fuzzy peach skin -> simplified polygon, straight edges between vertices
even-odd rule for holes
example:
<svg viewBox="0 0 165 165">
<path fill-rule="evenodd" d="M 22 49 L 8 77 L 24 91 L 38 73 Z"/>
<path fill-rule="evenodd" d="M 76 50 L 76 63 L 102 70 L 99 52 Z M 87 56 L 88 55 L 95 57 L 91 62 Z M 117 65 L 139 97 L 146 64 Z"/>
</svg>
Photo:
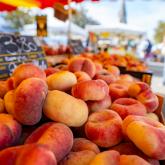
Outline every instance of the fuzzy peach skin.
<svg viewBox="0 0 165 165">
<path fill-rule="evenodd" d="M 29 144 L 20 146 L 12 147 L 11 147 L 1 151 L 0 154 L 0 162 L 4 165 L 57 165 L 57 162 L 55 157 L 52 151 L 51 151 L 44 146 L 43 145 L 35 144 Z"/>
<path fill-rule="evenodd" d="M 157 114 L 153 113 L 147 113 L 145 116 L 149 118 L 154 120 L 159 121 L 159 118 Z"/>
<path fill-rule="evenodd" d="M 97 145 L 91 141 L 85 138 L 75 138 L 73 144 L 72 151 L 75 152 L 87 150 L 95 152 L 97 155 L 100 151 Z"/>
<path fill-rule="evenodd" d="M 7 81 L 0 81 L 0 98 L 4 98 L 5 94 L 9 91 L 7 83 Z"/>
<path fill-rule="evenodd" d="M 128 96 L 128 90 L 127 86 L 121 84 L 115 83 L 113 83 L 109 85 L 109 93 L 113 101 L 119 98 L 129 97 Z"/>
<path fill-rule="evenodd" d="M 120 98 L 116 100 L 112 103 L 111 108 L 111 109 L 115 111 L 119 114 L 122 119 L 123 119 L 129 115 L 138 115 L 142 116 L 146 115 L 146 109 L 144 105 L 140 102 L 137 100 L 130 98 Z"/>
<path fill-rule="evenodd" d="M 4 100 L 0 98 L 0 113 L 6 112 L 5 111 L 5 107 Z"/>
<path fill-rule="evenodd" d="M 0 150 L 15 144 L 17 143 L 21 135 L 22 128 L 20 124 L 14 119 L 12 115 L 1 113 L 0 116 L 0 131 L 1 129 L 0 138 Z"/>
<path fill-rule="evenodd" d="M 157 109 L 159 105 L 159 101 L 157 96 L 149 89 L 147 90 L 146 90 L 138 95 L 137 97 L 137 101 L 138 100 L 145 105 L 145 106 L 147 110 L 147 112 L 153 112 Z"/>
<path fill-rule="evenodd" d="M 46 80 L 46 75 L 44 71 L 37 66 L 33 65 L 35 64 L 25 63 L 27 64 L 22 64 L 17 67 L 14 71 L 12 75 L 14 78 L 14 86 L 15 88 L 24 80 L 28 78 L 34 77 L 39 78 L 45 80 Z"/>
<path fill-rule="evenodd" d="M 114 76 L 119 77 L 120 73 L 120 71 L 118 67 L 117 66 L 109 65 L 107 67 L 108 72 L 113 74 Z"/>
<path fill-rule="evenodd" d="M 89 165 L 119 165 L 120 158 L 120 154 L 116 151 L 106 151 L 102 152 L 96 155 Z"/>
<path fill-rule="evenodd" d="M 48 68 L 44 70 L 44 71 L 46 75 L 46 77 L 47 77 L 52 74 L 56 73 L 60 71 L 60 69 L 51 67 L 48 67 Z"/>
<path fill-rule="evenodd" d="M 98 62 L 95 62 L 96 72 L 96 73 L 100 72 L 103 68 L 102 64 Z"/>
<path fill-rule="evenodd" d="M 82 71 L 86 72 L 92 79 L 96 73 L 96 68 L 94 63 L 89 59 L 81 57 L 77 57 L 72 59 L 71 60 L 69 63 L 68 67 L 69 71 L 73 72 Z"/>
<path fill-rule="evenodd" d="M 91 78 L 86 72 L 80 71 L 78 71 L 74 73 L 77 79 L 77 82 L 79 82 L 91 80 Z"/>
<path fill-rule="evenodd" d="M 7 111 L 11 113 L 19 122 L 25 125 L 33 125 L 39 122 L 41 118 L 42 114 L 42 110 L 43 104 L 45 100 L 47 94 L 48 88 L 46 83 L 42 79 L 36 78 L 29 78 L 27 79 L 22 81 L 20 85 L 18 86 L 14 92 L 14 97 L 12 101 L 11 95 L 12 97 L 12 93 L 8 93 L 10 94 L 5 99 L 5 105 L 7 105 L 8 103 L 8 99 L 9 97 L 9 106 L 6 106 Z"/>
<path fill-rule="evenodd" d="M 102 80 L 88 80 L 90 81 L 86 81 L 78 83 L 72 87 L 72 95 L 77 98 L 81 99 L 85 101 L 91 100 L 96 101 L 101 100 L 105 98 L 105 96 L 107 96 L 109 92 L 109 88 L 107 84 Z"/>
<path fill-rule="evenodd" d="M 141 151 L 131 142 L 124 142 L 126 143 L 121 143 L 115 146 L 110 148 L 110 150 L 114 150 L 119 152 L 121 156 L 122 155 L 135 155 L 139 156 L 147 161 L 152 165 L 160 165 L 158 160 L 154 159 L 152 159 L 147 156 Z"/>
<path fill-rule="evenodd" d="M 130 140 L 144 153 L 150 157 L 154 159 L 163 160 L 165 159 L 165 138 L 164 140 L 165 134 L 165 126 L 159 122 L 156 121 L 145 117 L 139 116 L 129 115 L 123 122 L 123 133 L 127 135 Z"/>
<path fill-rule="evenodd" d="M 75 85 L 77 83 L 77 79 L 75 75 L 71 72 L 67 71 L 62 71 L 55 73 L 47 77 L 47 82 L 49 91 L 50 90 L 55 90 L 66 91 L 71 89 L 73 85 Z"/>
<path fill-rule="evenodd" d="M 10 114 L 13 114 L 14 112 L 13 113 L 14 109 L 14 90 L 9 90 L 11 91 L 7 92 L 4 98 L 4 102 L 6 111 Z"/>
<path fill-rule="evenodd" d="M 89 165 L 90 163 L 96 155 L 96 153 L 90 150 L 84 150 L 82 151 L 74 152 L 70 152 L 63 160 L 58 163 L 58 165 Z"/>
<path fill-rule="evenodd" d="M 149 163 L 145 160 L 138 156 L 134 155 L 121 155 L 120 157 L 120 161 L 119 165 L 152 165 Z"/>
<path fill-rule="evenodd" d="M 136 82 L 132 83 L 129 87 L 128 92 L 129 96 L 133 97 L 137 97 L 140 93 L 148 89 L 150 89 L 149 85 L 143 82 Z"/>
<path fill-rule="evenodd" d="M 83 125 L 87 120 L 88 116 L 88 108 L 86 104 L 83 100 L 77 99 L 66 93 L 61 91 L 55 90 L 51 91 L 49 91 L 47 96 L 43 107 L 43 111 L 46 116 L 54 121 L 60 122 L 65 124 L 69 126 L 75 127 L 79 127 Z"/>
<path fill-rule="evenodd" d="M 117 80 L 116 76 L 115 76 L 111 73 L 110 73 L 106 70 L 105 69 L 97 73 L 96 74 L 94 77 L 94 79 L 97 79 L 95 80 L 99 79 L 103 80 L 108 84 L 113 83 Z"/>
<path fill-rule="evenodd" d="M 91 112 L 95 112 L 103 109 L 109 108 L 111 105 L 111 97 L 108 95 L 106 96 L 105 97 L 103 100 L 97 101 L 87 101 L 87 103 L 88 107 Z"/>
<path fill-rule="evenodd" d="M 95 112 L 90 115 L 85 125 L 85 132 L 88 139 L 89 139 L 96 144 L 101 147 L 110 147 L 118 144 L 122 139 L 122 120 L 119 115 L 115 112 L 110 110 L 104 110 L 96 112 Z"/>
<path fill-rule="evenodd" d="M 63 124 L 51 122 L 49 123 L 44 124 L 38 128 L 26 139 L 25 144 L 35 143 L 40 144 L 42 144 L 46 146 L 51 150 L 52 150 L 58 162 L 64 158 L 70 151 L 72 147 L 73 143 L 73 135 L 71 130 L 70 129 L 70 128 Z"/>
</svg>

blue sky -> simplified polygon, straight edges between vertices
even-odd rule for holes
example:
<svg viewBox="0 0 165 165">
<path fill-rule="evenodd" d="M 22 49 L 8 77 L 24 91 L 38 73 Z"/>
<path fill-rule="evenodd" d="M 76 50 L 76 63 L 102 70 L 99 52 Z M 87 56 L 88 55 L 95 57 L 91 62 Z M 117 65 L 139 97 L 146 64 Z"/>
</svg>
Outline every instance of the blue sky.
<svg viewBox="0 0 165 165">
<path fill-rule="evenodd" d="M 147 31 L 149 37 L 152 38 L 154 31 L 155 28 L 160 20 L 165 21 L 165 0 L 136 0 L 128 1 L 126 0 L 127 16 L 128 24 L 134 25 L 146 31 Z M 119 18 L 120 2 L 120 0 L 114 2 L 106 0 L 103 2 L 97 2 L 91 3 L 90 1 L 80 4 L 83 6 L 87 9 L 88 9 L 88 15 L 94 18 L 104 25 L 107 25 L 112 22 L 118 22 Z"/>
</svg>

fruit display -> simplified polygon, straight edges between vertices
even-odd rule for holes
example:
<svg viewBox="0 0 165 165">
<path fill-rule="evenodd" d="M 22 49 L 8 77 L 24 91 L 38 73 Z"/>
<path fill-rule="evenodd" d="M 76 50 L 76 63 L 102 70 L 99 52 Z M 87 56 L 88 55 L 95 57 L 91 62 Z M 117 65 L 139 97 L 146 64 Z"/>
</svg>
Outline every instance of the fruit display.
<svg viewBox="0 0 165 165">
<path fill-rule="evenodd" d="M 129 75 L 122 75 L 117 66 L 108 64 L 105 68 L 105 58 L 102 62 L 94 57 L 77 56 L 67 60 L 67 62 L 64 67 L 50 67 L 44 70 L 31 64 L 20 64 L 14 71 L 10 78 L 0 82 L 0 164 L 5 165 L 160 165 L 162 160 L 165 160 L 165 126 L 160 122 L 160 117 L 155 113 L 159 105 L 158 97 L 146 83 L 140 81 Z"/>
</svg>

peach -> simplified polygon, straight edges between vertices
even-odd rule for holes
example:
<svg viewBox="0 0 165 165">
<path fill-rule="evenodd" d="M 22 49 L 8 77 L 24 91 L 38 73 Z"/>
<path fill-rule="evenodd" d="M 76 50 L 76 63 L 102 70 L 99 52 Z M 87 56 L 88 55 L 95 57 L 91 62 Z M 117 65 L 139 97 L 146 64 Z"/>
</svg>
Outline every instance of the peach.
<svg viewBox="0 0 165 165">
<path fill-rule="evenodd" d="M 134 155 L 121 155 L 120 157 L 120 161 L 119 165 L 152 165 L 149 163 L 145 160 L 138 156 Z"/>
<path fill-rule="evenodd" d="M 130 115 L 123 121 L 123 131 L 134 144 L 144 153 L 150 157 L 154 159 L 163 160 L 165 159 L 165 145 L 164 141 L 165 133 L 165 126 L 159 122 L 145 117 L 140 116 L 136 116 Z"/>
<path fill-rule="evenodd" d="M 119 98 L 123 98 L 128 96 L 128 90 L 127 86 L 121 84 L 115 83 L 113 83 L 109 85 L 109 93 L 113 101 Z"/>
<path fill-rule="evenodd" d="M 86 104 L 83 100 L 77 99 L 66 93 L 61 91 L 55 90 L 51 91 L 49 91 L 45 102 L 43 107 L 43 111 L 46 116 L 54 121 L 60 122 L 65 124 L 69 126 L 78 127 L 84 124 L 86 121 L 88 117 L 88 108 Z"/>
<path fill-rule="evenodd" d="M 86 124 L 85 125 L 85 132 L 88 139 L 89 139 L 96 144 L 101 147 L 110 147 L 118 144 L 122 139 L 122 120 L 119 115 L 115 112 L 110 110 L 103 110 L 101 111 L 95 112 L 90 115 Z"/>
<path fill-rule="evenodd" d="M 14 77 L 9 77 L 6 81 L 8 89 L 9 90 L 13 90 L 14 88 Z"/>
<path fill-rule="evenodd" d="M 73 144 L 72 151 L 75 152 L 87 150 L 95 152 L 97 155 L 100 151 L 97 145 L 91 141 L 87 139 L 83 138 L 75 138 Z"/>
<path fill-rule="evenodd" d="M 106 96 L 105 97 L 103 100 L 97 101 L 87 101 L 87 103 L 89 110 L 93 112 L 108 108 L 111 106 L 111 97 L 108 95 Z"/>
<path fill-rule="evenodd" d="M 69 71 L 73 72 L 82 71 L 86 72 L 92 79 L 96 73 L 96 68 L 94 63 L 89 59 L 81 57 L 75 57 L 77 58 L 73 58 L 70 62 L 68 66 L 69 70 Z"/>
<path fill-rule="evenodd" d="M 21 164 L 28 165 L 57 165 L 56 159 L 52 151 L 51 151 L 44 146 L 43 145 L 33 144 L 20 146 L 15 147 L 11 147 L 4 150 L 0 152 L 0 162 L 4 165 L 23 165 Z"/>
<path fill-rule="evenodd" d="M 95 75 L 94 79 L 99 79 L 103 80 L 108 84 L 115 82 L 117 80 L 116 76 L 114 76 L 111 72 L 110 74 L 107 70 L 103 70 L 99 72 Z"/>
<path fill-rule="evenodd" d="M 121 79 L 117 79 L 119 80 L 115 81 L 115 83 L 122 85 L 128 88 L 126 89 L 128 90 L 130 86 L 131 84 L 132 86 L 132 82 L 123 80 Z"/>
<path fill-rule="evenodd" d="M 108 65 L 107 69 L 110 74 L 111 72 L 114 76 L 118 77 L 120 75 L 120 71 L 118 67 L 117 66 L 109 65 Z"/>
<path fill-rule="evenodd" d="M 5 110 L 4 100 L 0 98 L 0 113 L 3 113 Z"/>
<path fill-rule="evenodd" d="M 129 96 L 133 97 L 137 97 L 138 95 L 139 94 L 144 91 L 148 89 L 150 89 L 149 85 L 143 82 L 134 82 L 136 83 L 132 83 L 129 88 L 128 91 Z"/>
<path fill-rule="evenodd" d="M 7 92 L 4 98 L 4 102 L 6 111 L 10 114 L 13 114 L 14 112 L 13 113 L 14 109 L 14 90 L 9 90 L 11 91 Z"/>
<path fill-rule="evenodd" d="M 123 119 L 129 115 L 138 115 L 142 116 L 146 115 L 146 109 L 144 105 L 140 102 L 137 100 L 130 98 L 120 98 L 116 100 L 112 103 L 111 108 L 111 109 L 115 111 L 119 114 L 122 119 Z"/>
<path fill-rule="evenodd" d="M 22 64 L 17 67 L 14 71 L 12 75 L 14 78 L 14 87 L 16 87 L 24 80 L 28 78 L 34 77 L 39 78 L 45 80 L 46 80 L 46 75 L 44 71 L 38 67 L 33 64 L 27 63 L 26 64 Z"/>
<path fill-rule="evenodd" d="M 95 101 L 104 99 L 106 95 L 107 96 L 109 92 L 109 90 L 108 85 L 102 80 L 88 80 L 90 81 L 86 81 L 78 83 L 72 87 L 72 95 L 77 98 L 84 100 L 84 101 L 93 100 Z"/>
<path fill-rule="evenodd" d="M 77 82 L 76 76 L 71 72 L 67 71 L 62 71 L 55 73 L 47 77 L 47 82 L 49 90 L 57 90 L 66 91 L 71 89 L 73 85 L 75 85 Z"/>
<path fill-rule="evenodd" d="M 0 128 L 1 132 L 0 141 L 0 149 L 3 149 L 16 143 L 17 143 L 20 137 L 22 128 L 21 129 L 21 125 L 13 118 L 14 117 L 8 114 L 5 114 L 1 113 L 0 116 Z"/>
<path fill-rule="evenodd" d="M 46 75 L 46 77 L 47 77 L 52 74 L 56 73 L 60 71 L 58 68 L 48 67 L 48 68 L 44 70 L 44 71 Z"/>
<path fill-rule="evenodd" d="M 97 154 L 92 151 L 88 150 L 83 150 L 85 151 L 74 152 L 70 152 L 63 160 L 59 162 L 59 165 L 89 165 L 90 163 L 96 155 Z"/>
<path fill-rule="evenodd" d="M 9 94 L 6 99 L 5 101 L 5 105 L 8 104 L 8 100 L 7 98 L 9 98 L 9 106 L 6 107 L 7 111 L 11 112 L 14 117 L 21 123 L 25 125 L 33 125 L 39 122 L 41 118 L 42 114 L 42 107 L 46 97 L 48 89 L 47 88 L 47 84 L 42 79 L 36 78 L 29 78 L 27 79 L 22 81 L 20 85 L 18 86 L 14 92 L 14 97 L 12 100 L 12 93 Z"/>
<path fill-rule="evenodd" d="M 80 71 L 78 71 L 74 73 L 77 79 L 77 82 L 79 82 L 91 80 L 91 78 L 86 72 Z"/>
<path fill-rule="evenodd" d="M 159 118 L 157 114 L 153 113 L 147 113 L 145 116 L 149 118 L 154 120 L 159 121 Z"/>
<path fill-rule="evenodd" d="M 120 158 L 120 154 L 116 151 L 106 151 L 102 152 L 96 155 L 89 165 L 119 165 Z"/>
<path fill-rule="evenodd" d="M 95 62 L 96 72 L 96 73 L 100 72 L 103 68 L 102 64 L 98 62 Z"/>
<path fill-rule="evenodd" d="M 138 100 L 145 105 L 145 106 L 147 110 L 147 112 L 153 112 L 157 109 L 159 105 L 159 101 L 157 96 L 149 89 L 148 90 L 144 90 L 146 91 L 140 93 L 137 97 L 137 101 Z"/>
<path fill-rule="evenodd" d="M 120 80 L 123 80 L 129 82 L 134 82 L 134 79 L 131 75 L 127 74 L 121 74 L 120 76 Z"/>
<path fill-rule="evenodd" d="M 53 151 L 58 162 L 64 158 L 70 151 L 72 147 L 73 143 L 73 135 L 71 130 L 70 129 L 70 128 L 63 124 L 59 123 L 55 123 L 51 122 L 52 123 L 48 123 L 44 124 L 38 128 L 26 139 L 25 144 L 29 144 L 33 143 L 42 144 L 46 146 L 51 150 Z"/>
<path fill-rule="evenodd" d="M 0 81 L 0 98 L 3 98 L 8 91 L 9 91 L 8 86 L 6 81 Z"/>
</svg>

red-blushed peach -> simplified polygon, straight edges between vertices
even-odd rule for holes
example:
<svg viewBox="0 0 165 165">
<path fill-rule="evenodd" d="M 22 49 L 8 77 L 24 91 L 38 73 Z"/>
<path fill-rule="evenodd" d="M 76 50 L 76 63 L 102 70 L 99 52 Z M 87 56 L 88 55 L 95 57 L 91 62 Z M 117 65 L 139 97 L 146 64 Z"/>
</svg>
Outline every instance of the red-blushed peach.
<svg viewBox="0 0 165 165">
<path fill-rule="evenodd" d="M 128 96 L 128 90 L 127 86 L 121 84 L 115 83 L 113 83 L 109 85 L 109 93 L 113 101 L 119 98 L 129 97 Z"/>
<path fill-rule="evenodd" d="M 144 105 L 140 102 L 139 101 L 132 98 L 120 98 L 116 100 L 112 103 L 111 108 L 111 109 L 115 111 L 119 114 L 122 119 L 123 119 L 129 115 L 138 115 L 142 116 L 146 115 L 146 109 Z"/>
<path fill-rule="evenodd" d="M 122 139 L 122 120 L 119 115 L 115 112 L 110 110 L 104 110 L 96 112 L 95 112 L 90 115 L 85 125 L 85 132 L 88 139 L 89 139 L 96 144 L 101 147 L 110 147 L 118 144 Z"/>
<path fill-rule="evenodd" d="M 97 155 L 100 151 L 97 145 L 91 141 L 85 138 L 75 138 L 73 144 L 72 151 L 75 152 L 87 150 L 95 152 Z"/>
<path fill-rule="evenodd" d="M 25 144 L 35 143 L 40 144 L 42 144 L 46 146 L 51 150 L 53 151 L 58 162 L 64 158 L 70 151 L 72 147 L 73 143 L 73 135 L 71 130 L 70 129 L 70 128 L 63 124 L 59 123 L 55 123 L 51 122 L 52 123 L 48 123 L 44 124 L 38 128 L 26 139 Z"/>
<path fill-rule="evenodd" d="M 143 82 L 135 82 L 133 83 L 129 86 L 128 91 L 129 96 L 133 97 L 137 97 L 138 95 L 139 94 L 144 91 L 148 89 L 150 89 L 149 85 Z"/>
<path fill-rule="evenodd" d="M 134 155 L 121 155 L 120 157 L 120 161 L 119 165 L 152 165 L 150 163 L 138 156 Z"/>
<path fill-rule="evenodd" d="M 157 96 L 149 89 L 148 90 L 144 90 L 146 91 L 140 93 L 137 97 L 137 101 L 138 100 L 145 105 L 145 106 L 147 110 L 147 112 L 153 112 L 157 109 L 159 105 L 159 101 Z"/>
<path fill-rule="evenodd" d="M 92 79 L 96 73 L 96 68 L 94 63 L 89 59 L 81 57 L 75 57 L 77 58 L 73 58 L 69 63 L 68 67 L 69 71 L 73 72 L 82 71 L 86 72 Z"/>
<path fill-rule="evenodd" d="M 111 106 L 111 97 L 108 95 L 106 96 L 105 97 L 103 100 L 97 101 L 87 101 L 87 103 L 89 110 L 93 112 L 108 108 Z"/>
<path fill-rule="evenodd" d="M 89 165 L 90 163 L 96 155 L 96 153 L 90 150 L 84 150 L 82 151 L 74 152 L 70 152 L 63 160 L 59 162 L 59 165 Z"/>
<path fill-rule="evenodd" d="M 0 127 L 1 132 L 0 139 L 0 149 L 2 149 L 12 145 L 18 142 L 19 139 L 21 135 L 21 132 L 22 128 L 20 124 L 14 119 L 12 115 L 1 113 L 0 116 L 0 125 L 1 129 Z"/>
<path fill-rule="evenodd" d="M 96 155 L 89 165 L 119 165 L 120 159 L 120 154 L 116 151 L 106 151 L 102 152 Z"/>
<path fill-rule="evenodd" d="M 44 71 L 46 75 L 46 77 L 47 77 L 52 74 L 56 73 L 60 71 L 58 68 L 48 67 L 48 68 L 44 70 Z"/>
<path fill-rule="evenodd" d="M 14 85 L 14 77 L 9 77 L 6 81 L 8 89 L 9 90 L 13 90 L 15 88 Z"/>
<path fill-rule="evenodd" d="M 14 109 L 14 90 L 9 90 L 11 91 L 8 91 L 4 97 L 5 108 L 6 110 L 9 114 L 13 114 L 14 112 L 13 113 Z"/>
<path fill-rule="evenodd" d="M 55 90 L 66 91 L 71 89 L 73 85 L 75 85 L 77 83 L 77 79 L 75 75 L 71 72 L 67 71 L 62 71 L 55 73 L 47 77 L 47 82 L 49 91 L 50 90 Z"/>
<path fill-rule="evenodd" d="M 116 76 L 115 76 L 111 73 L 110 73 L 106 70 L 105 69 L 97 73 L 96 74 L 94 77 L 94 79 L 97 79 L 95 80 L 99 79 L 103 80 L 108 84 L 114 83 L 117 79 Z"/>
<path fill-rule="evenodd" d="M 165 145 L 164 141 L 165 133 L 165 126 L 159 122 L 145 117 L 139 116 L 129 115 L 123 122 L 123 133 L 127 135 L 130 140 L 144 153 L 150 157 L 154 159 L 163 160 L 165 159 Z"/>
<path fill-rule="evenodd" d="M 145 116 L 149 118 L 154 120 L 159 121 L 159 118 L 157 114 L 153 113 L 147 113 Z"/>
<path fill-rule="evenodd" d="M 0 98 L 3 98 L 5 95 L 9 90 L 7 84 L 7 82 L 5 81 L 0 81 Z"/>
<path fill-rule="evenodd" d="M 120 81 L 120 79 L 115 82 L 116 83 L 122 85 L 128 88 L 127 89 L 128 91 L 129 87 L 132 83 L 133 82 L 123 80 L 121 79 Z"/>
<path fill-rule="evenodd" d="M 44 146 L 43 145 L 35 144 L 29 144 L 20 146 L 12 147 L 5 149 L 0 152 L 0 162 L 4 165 L 57 165 L 57 162 L 55 157 L 52 151 L 51 151 Z"/>
<path fill-rule="evenodd" d="M 0 113 L 3 113 L 5 111 L 5 107 L 4 100 L 0 98 Z"/>
<path fill-rule="evenodd" d="M 108 72 L 112 73 L 114 76 L 118 77 L 120 75 L 120 71 L 118 67 L 117 66 L 109 65 L 107 67 Z"/>
<path fill-rule="evenodd" d="M 77 79 L 77 82 L 79 82 L 91 80 L 91 78 L 86 72 L 80 71 L 78 71 L 74 73 Z"/>
<path fill-rule="evenodd" d="M 81 99 L 85 101 L 91 100 L 95 101 L 104 99 L 105 97 L 106 96 L 107 96 L 109 92 L 109 88 L 107 84 L 102 80 L 88 80 L 90 81 L 86 81 L 78 83 L 72 87 L 72 95 L 77 98 Z"/>
<path fill-rule="evenodd" d="M 96 72 L 96 73 L 100 72 L 103 68 L 102 64 L 98 62 L 95 62 Z"/>
<path fill-rule="evenodd" d="M 45 80 L 46 80 L 46 75 L 44 71 L 38 67 L 33 64 L 27 63 L 26 64 L 22 64 L 17 67 L 14 71 L 12 75 L 14 78 L 14 87 L 16 87 L 24 80 L 28 78 L 35 77 L 35 78 L 39 78 Z"/>
<path fill-rule="evenodd" d="M 119 152 L 121 156 L 122 155 L 135 155 L 139 156 L 147 161 L 152 165 L 159 165 L 159 161 L 155 159 L 152 159 L 147 156 L 141 151 L 131 142 L 124 142 L 126 143 L 121 143 L 115 146 L 110 148 L 110 150 L 114 150 Z"/>
<path fill-rule="evenodd" d="M 23 80 L 19 86 L 18 86 L 14 92 L 14 105 L 13 116 L 21 123 L 25 125 L 33 125 L 39 122 L 41 118 L 42 114 L 42 108 L 47 94 L 48 88 L 46 82 L 41 79 L 37 78 L 29 78 L 24 80 Z"/>
<path fill-rule="evenodd" d="M 43 107 L 43 111 L 46 116 L 54 121 L 60 122 L 65 124 L 69 126 L 75 127 L 79 127 L 83 125 L 87 120 L 88 116 L 88 108 L 86 104 L 83 100 L 77 99 L 70 95 L 64 92 L 56 90 L 52 90 L 54 91 L 49 91 L 47 96 Z"/>
</svg>

